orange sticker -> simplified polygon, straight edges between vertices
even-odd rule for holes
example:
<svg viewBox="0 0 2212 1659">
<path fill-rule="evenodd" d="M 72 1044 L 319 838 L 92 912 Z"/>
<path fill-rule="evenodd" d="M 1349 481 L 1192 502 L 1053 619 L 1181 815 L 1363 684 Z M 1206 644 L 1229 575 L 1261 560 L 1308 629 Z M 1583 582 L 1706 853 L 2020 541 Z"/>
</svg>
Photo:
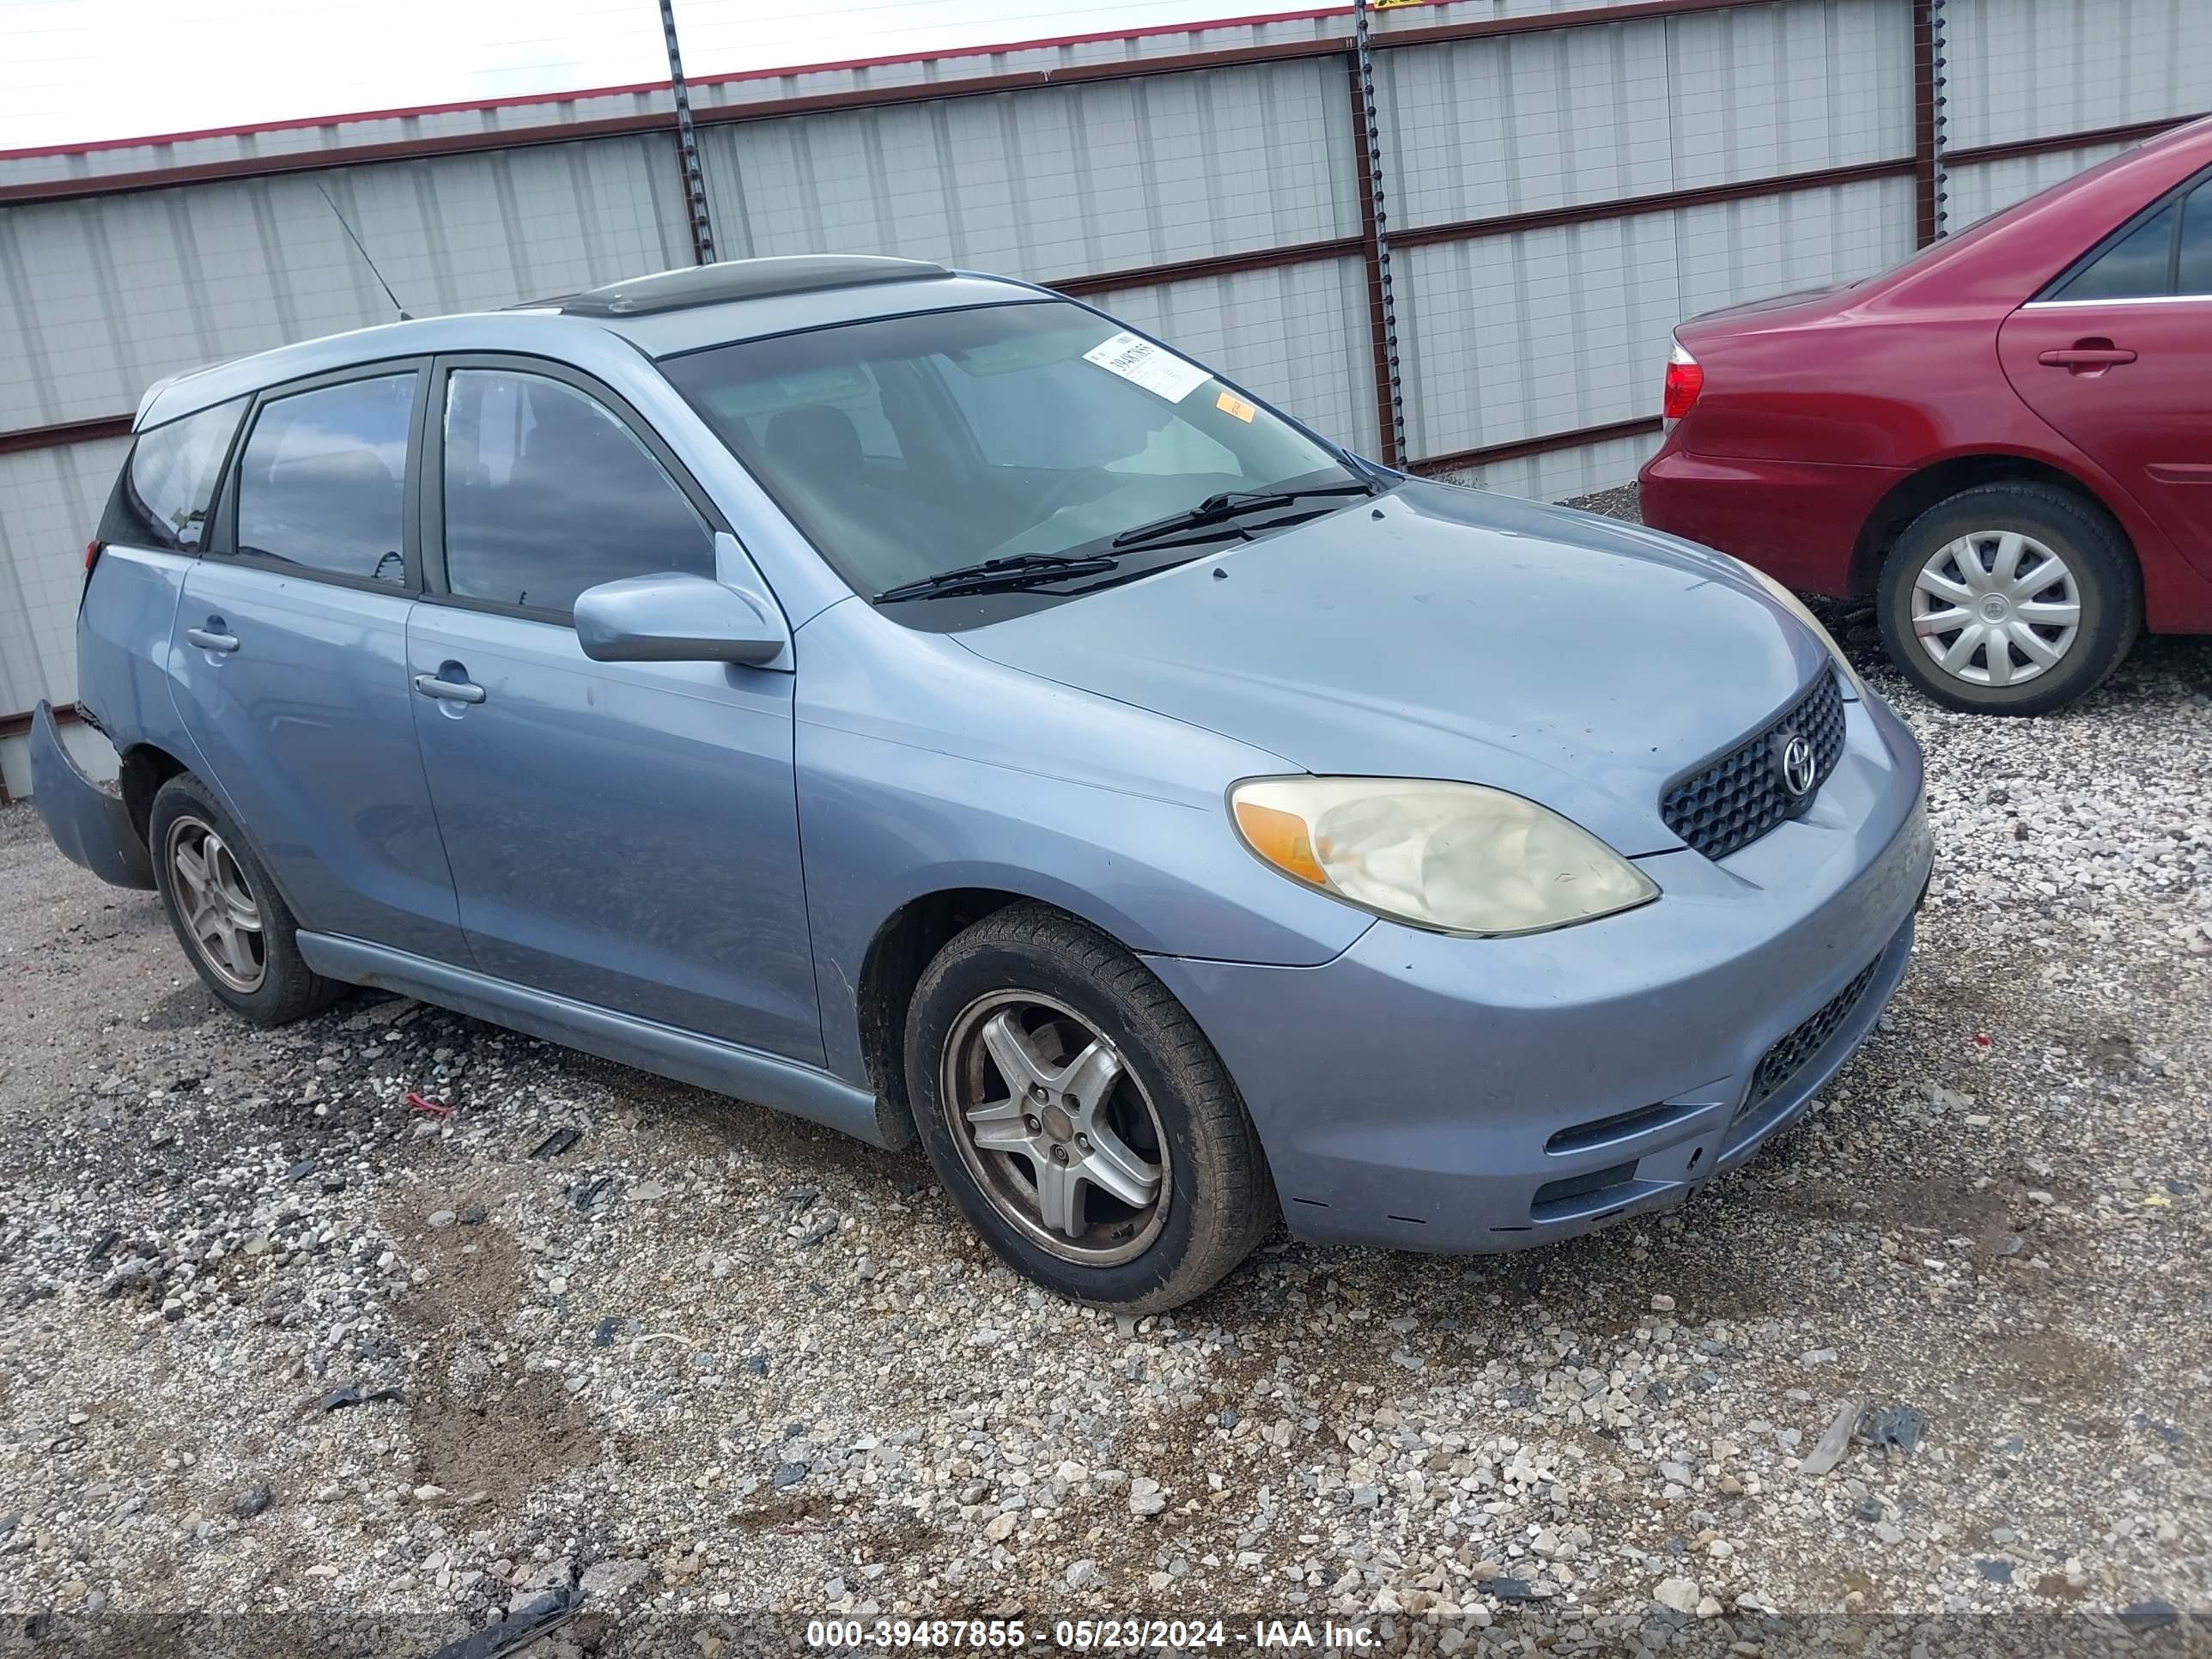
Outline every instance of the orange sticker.
<svg viewBox="0 0 2212 1659">
<path fill-rule="evenodd" d="M 1249 423 L 1254 421 L 1256 410 L 1253 404 L 1238 397 L 1232 392 L 1224 390 L 1217 398 L 1217 408 L 1239 420 Z"/>
</svg>

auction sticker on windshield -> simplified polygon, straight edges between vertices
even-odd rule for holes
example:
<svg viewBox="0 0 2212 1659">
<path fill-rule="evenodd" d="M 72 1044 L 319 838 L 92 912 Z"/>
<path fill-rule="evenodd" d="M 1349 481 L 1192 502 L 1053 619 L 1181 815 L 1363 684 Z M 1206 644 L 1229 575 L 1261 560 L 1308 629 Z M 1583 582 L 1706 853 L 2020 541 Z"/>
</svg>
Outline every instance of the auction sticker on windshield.
<svg viewBox="0 0 2212 1659">
<path fill-rule="evenodd" d="M 1170 402 L 1179 402 L 1212 377 L 1209 372 L 1128 331 L 1120 331 L 1084 355 L 1085 359 Z"/>
</svg>

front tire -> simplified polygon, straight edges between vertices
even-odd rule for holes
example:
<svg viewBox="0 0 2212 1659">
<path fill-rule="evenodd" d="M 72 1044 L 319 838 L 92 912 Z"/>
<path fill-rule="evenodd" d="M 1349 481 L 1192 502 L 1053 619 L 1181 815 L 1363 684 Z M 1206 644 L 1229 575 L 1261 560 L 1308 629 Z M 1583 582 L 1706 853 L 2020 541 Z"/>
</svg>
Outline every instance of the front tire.
<svg viewBox="0 0 2212 1659">
<path fill-rule="evenodd" d="M 907 1078 L 921 1139 L 937 1172 L 980 1235 L 1017 1271 L 1069 1298 L 1137 1315 L 1176 1308 L 1212 1287 L 1245 1259 L 1279 1214 L 1255 1131 L 1223 1062 L 1188 1012 L 1142 963 L 1095 928 L 1042 905 L 1020 903 L 994 913 L 952 939 L 926 969 L 912 1000 L 906 1036 Z"/>
<path fill-rule="evenodd" d="M 230 1011 L 256 1025 L 272 1026 L 295 1022 L 330 1005 L 349 988 L 313 973 L 297 951 L 295 921 L 265 869 L 234 821 L 204 784 L 187 772 L 163 783 L 151 805 L 148 831 L 156 886 L 178 939 L 204 984 Z"/>
<path fill-rule="evenodd" d="M 1933 700 L 1962 712 L 2026 715 L 2045 713 L 2069 703 L 2100 684 L 2124 659 L 2141 629 L 2141 576 L 2132 552 L 2116 526 L 2096 507 L 2063 490 L 2035 483 L 2001 483 L 1969 489 L 1928 510 L 1905 529 L 1885 562 L 1878 583 L 1877 608 L 1882 639 L 1893 662 Z"/>
</svg>

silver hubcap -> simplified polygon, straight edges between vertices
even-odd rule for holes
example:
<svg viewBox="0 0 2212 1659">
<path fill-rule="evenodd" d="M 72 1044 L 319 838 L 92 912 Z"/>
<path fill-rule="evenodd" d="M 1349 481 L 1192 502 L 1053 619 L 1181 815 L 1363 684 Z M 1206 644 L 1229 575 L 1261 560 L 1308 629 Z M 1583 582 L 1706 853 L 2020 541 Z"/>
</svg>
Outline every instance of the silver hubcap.
<svg viewBox="0 0 2212 1659">
<path fill-rule="evenodd" d="M 2081 619 L 2081 596 L 2073 574 L 2055 550 L 2033 538 L 2015 532 L 1985 531 L 1969 533 L 1943 546 L 1926 562 L 1917 576 L 1911 599 L 1913 629 L 1923 648 L 1945 674 L 1984 687 L 2006 687 L 2033 680 L 2058 665 L 2074 642 Z"/>
<path fill-rule="evenodd" d="M 1168 1212 L 1173 1184 L 1166 1136 L 1149 1098 L 1109 1039 L 1066 1006 L 1035 993 L 1008 990 L 978 999 L 955 1020 L 945 1046 L 941 1097 L 953 1140 L 995 1209 L 1027 1237 L 1058 1257 L 1085 1266 L 1109 1266 L 1133 1259 L 1157 1238 Z"/>
<path fill-rule="evenodd" d="M 175 903 L 202 961 L 222 983 L 240 993 L 251 993 L 262 984 L 266 970 L 265 945 L 260 914 L 234 855 L 216 831 L 202 820 L 188 816 L 175 819 L 167 833 L 165 852 Z"/>
</svg>

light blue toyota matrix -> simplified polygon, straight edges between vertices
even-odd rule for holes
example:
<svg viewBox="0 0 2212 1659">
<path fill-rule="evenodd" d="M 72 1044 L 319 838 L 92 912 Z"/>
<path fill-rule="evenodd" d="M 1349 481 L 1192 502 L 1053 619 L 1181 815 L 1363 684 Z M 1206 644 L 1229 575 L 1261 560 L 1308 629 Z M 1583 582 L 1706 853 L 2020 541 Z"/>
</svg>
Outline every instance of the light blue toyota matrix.
<svg viewBox="0 0 2212 1659">
<path fill-rule="evenodd" d="M 1133 1312 L 1175 1306 L 1214 1285 L 1279 1220 L 1304 1238 L 1458 1253 L 1510 1249 L 1674 1203 L 1793 1120 L 1870 1028 L 1903 975 L 1931 861 L 1917 744 L 1792 596 L 1732 559 L 1632 526 L 1406 477 L 1347 453 L 1154 338 L 1036 286 L 903 260 L 749 260 L 632 280 L 511 312 L 398 323 L 194 372 L 150 392 L 88 561 L 79 628 L 82 708 L 121 757 L 113 791 L 76 772 L 42 706 L 32 737 L 35 796 L 60 848 L 112 882 L 155 889 L 202 979 L 248 1022 L 296 1020 L 356 984 L 384 987 L 894 1146 L 918 1138 L 974 1225 L 1014 1267 L 1065 1295 Z"/>
</svg>

